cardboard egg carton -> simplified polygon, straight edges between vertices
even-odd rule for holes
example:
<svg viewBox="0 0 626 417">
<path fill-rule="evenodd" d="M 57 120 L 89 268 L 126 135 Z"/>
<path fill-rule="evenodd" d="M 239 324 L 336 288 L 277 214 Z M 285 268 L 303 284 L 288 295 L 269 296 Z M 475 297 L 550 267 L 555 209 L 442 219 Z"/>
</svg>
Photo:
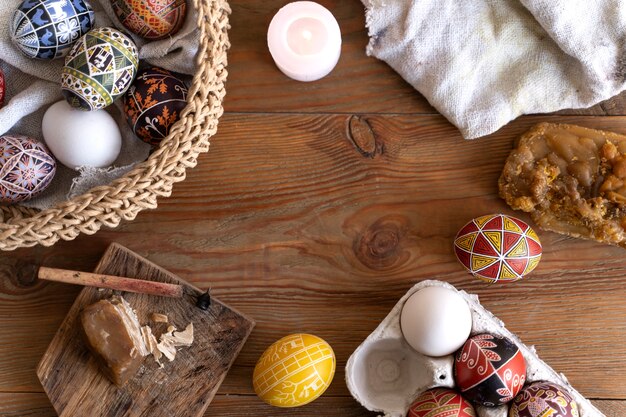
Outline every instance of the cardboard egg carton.
<svg viewBox="0 0 626 417">
<path fill-rule="evenodd" d="M 526 346 L 516 335 L 507 330 L 502 321 L 496 317 L 479 303 L 478 296 L 456 290 L 452 285 L 439 281 L 429 280 L 418 283 L 405 294 L 381 323 L 354 352 L 349 359 L 346 368 L 346 383 L 353 397 L 368 410 L 379 412 L 385 417 L 404 417 L 415 398 L 424 391 L 436 387 L 455 388 L 453 367 L 454 355 L 437 358 L 425 356 L 412 349 L 403 337 L 400 326 L 400 317 L 403 306 L 408 297 L 420 289 L 430 286 L 438 286 L 448 288 L 459 292 L 467 302 L 472 313 L 472 334 L 489 333 L 507 337 L 518 345 L 525 359 L 527 367 L 527 384 L 536 381 L 549 381 L 565 387 L 579 405 L 580 417 L 606 417 L 571 386 L 563 374 L 559 374 L 539 358 L 534 348 Z M 478 417 L 508 417 L 508 405 L 497 407 L 475 406 Z"/>
</svg>

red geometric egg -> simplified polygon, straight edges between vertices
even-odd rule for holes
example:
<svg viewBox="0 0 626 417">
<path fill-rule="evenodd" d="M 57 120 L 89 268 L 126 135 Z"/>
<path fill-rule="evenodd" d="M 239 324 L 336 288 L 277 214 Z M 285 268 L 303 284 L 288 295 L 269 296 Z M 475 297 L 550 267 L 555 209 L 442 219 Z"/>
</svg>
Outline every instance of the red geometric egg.
<svg viewBox="0 0 626 417">
<path fill-rule="evenodd" d="M 5 77 L 3 72 L 0 68 L 0 108 L 4 105 L 5 99 L 5 89 L 6 91 L 5 84 Z"/>
<path fill-rule="evenodd" d="M 470 338 L 456 354 L 454 369 L 456 383 L 464 396 L 470 400 L 486 406 L 499 406 L 512 400 L 522 388 L 526 379 L 526 365 L 522 353 L 516 344 L 507 338 L 489 334 L 480 334 Z"/>
<path fill-rule="evenodd" d="M 492 283 L 517 281 L 535 269 L 541 259 L 542 247 L 538 236 L 530 226 L 521 220 L 504 214 L 497 214 L 484 216 L 474 219 L 465 225 L 458 233 L 454 242 L 455 253 L 458 259 L 469 272 L 479 279 Z"/>
<path fill-rule="evenodd" d="M 509 417 L 543 417 L 547 416 L 558 417 L 579 417 L 579 410 L 577 404 L 569 393 L 562 387 L 550 382 L 535 382 L 524 388 L 515 398 L 509 411 Z"/>
<path fill-rule="evenodd" d="M 476 417 L 476 413 L 473 407 L 462 395 L 455 391 L 447 388 L 436 388 L 423 392 L 411 405 L 408 412 L 407 417 Z"/>
</svg>

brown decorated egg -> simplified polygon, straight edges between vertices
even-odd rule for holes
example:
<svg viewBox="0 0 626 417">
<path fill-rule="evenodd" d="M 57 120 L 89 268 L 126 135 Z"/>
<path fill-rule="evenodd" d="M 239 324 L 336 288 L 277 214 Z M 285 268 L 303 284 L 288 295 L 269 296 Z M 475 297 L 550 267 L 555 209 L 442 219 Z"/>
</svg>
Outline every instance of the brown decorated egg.
<svg viewBox="0 0 626 417">
<path fill-rule="evenodd" d="M 119 20 L 125 28 L 137 35 L 150 40 L 155 40 L 176 34 L 182 26 L 185 20 L 187 9 L 186 0 L 111 0 L 111 4 L 114 11 Z"/>
<path fill-rule="evenodd" d="M 487 406 L 498 406 L 510 402 L 520 391 L 526 381 L 526 366 L 524 358 L 518 346 L 508 338 L 490 334 L 480 334 L 470 338 L 456 354 L 454 366 L 455 381 L 462 394 L 471 401 Z"/>
<path fill-rule="evenodd" d="M 144 141 L 153 145 L 158 145 L 162 139 L 168 135 L 172 126 L 179 120 L 181 113 L 186 105 L 188 91 L 183 81 L 178 78 L 170 72 L 164 69 L 156 67 L 152 67 L 147 69 L 140 71 L 134 83 L 126 94 L 124 100 L 124 109 L 129 125 L 137 136 Z"/>
<path fill-rule="evenodd" d="M 472 405 L 460 394 L 452 389 L 444 388 L 435 388 L 424 392 L 412 403 L 406 417 L 476 417 L 476 413 Z"/>
<path fill-rule="evenodd" d="M 556 384 L 549 382 L 535 382 L 525 387 L 515 398 L 511 405 L 509 412 L 509 417 L 544 417 L 548 416 L 559 417 L 579 417 L 579 413 L 578 406 L 571 395 L 562 387 Z"/>
<path fill-rule="evenodd" d="M 19 135 L 6 135 L 0 137 L 0 203 L 11 204 L 27 200 L 44 191 L 50 184 L 56 172 L 56 162 L 54 158 L 43 144 L 25 136 Z"/>
<path fill-rule="evenodd" d="M 522 220 L 503 214 L 495 214 L 476 218 L 465 225 L 458 233 L 454 241 L 454 247 L 457 258 L 467 270 L 477 278 L 491 283 L 516 281 L 533 271 L 541 259 L 542 247 L 536 232 Z"/>
</svg>

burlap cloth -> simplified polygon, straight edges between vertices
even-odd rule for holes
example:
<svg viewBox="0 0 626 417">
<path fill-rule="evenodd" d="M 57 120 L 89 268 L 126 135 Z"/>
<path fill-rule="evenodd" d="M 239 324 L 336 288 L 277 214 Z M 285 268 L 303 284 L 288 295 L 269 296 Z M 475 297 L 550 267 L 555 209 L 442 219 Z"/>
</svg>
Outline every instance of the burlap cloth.
<svg viewBox="0 0 626 417">
<path fill-rule="evenodd" d="M 624 91 L 626 78 L 626 0 L 362 0 L 367 9 L 366 18 L 370 36 L 367 53 L 386 62 L 428 99 L 431 104 L 459 129 L 465 138 L 476 138 L 493 132 L 520 115 L 532 113 L 546 113 L 568 108 L 586 108 Z"/>
<path fill-rule="evenodd" d="M 10 41 L 9 21 L 22 0 L 0 0 L 0 7 L 0 39 L 0 66 L 5 72 L 7 90 L 6 104 L 0 111 L 0 135 L 6 133 L 24 134 L 42 141 L 41 122 L 46 109 L 52 104 L 63 99 L 60 88 L 61 72 L 64 63 L 63 59 L 48 61 L 28 59 Z M 44 209 L 56 203 L 81 194 L 95 186 L 106 184 L 128 172 L 137 163 L 146 159 L 151 147 L 135 137 L 129 128 L 121 111 L 121 99 L 107 110 L 116 118 L 123 137 L 122 149 L 119 157 L 110 169 L 83 168 L 78 172 L 67 168 L 59 164 L 57 174 L 50 187 L 39 196 L 21 205 Z M 199 46 L 199 34 L 196 23 L 197 11 L 193 6 L 192 2 L 188 2 L 187 20 L 181 30 L 175 36 L 159 41 L 147 42 L 137 36 L 131 35 L 138 47 L 141 62 L 155 65 L 184 74 L 193 74 L 195 70 L 194 60 Z M 96 27 L 111 26 L 127 32 L 116 18 L 111 8 L 109 0 L 89 0 L 96 13 Z"/>
</svg>

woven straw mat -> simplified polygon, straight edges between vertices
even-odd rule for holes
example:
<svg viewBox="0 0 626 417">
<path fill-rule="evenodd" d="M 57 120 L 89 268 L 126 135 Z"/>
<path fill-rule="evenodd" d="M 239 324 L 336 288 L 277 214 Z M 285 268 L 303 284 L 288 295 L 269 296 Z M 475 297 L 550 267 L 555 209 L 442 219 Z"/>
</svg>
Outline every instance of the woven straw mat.
<svg viewBox="0 0 626 417">
<path fill-rule="evenodd" d="M 217 131 L 218 120 L 223 113 L 222 101 L 225 95 L 224 85 L 227 75 L 227 50 L 230 46 L 227 33 L 230 8 L 226 0 L 188 0 L 194 2 L 198 10 L 198 26 L 201 33 L 197 60 L 197 71 L 189 90 L 188 103 L 179 120 L 173 127 L 170 133 L 146 161 L 139 164 L 129 173 L 106 186 L 97 187 L 82 195 L 43 211 L 17 206 L 0 206 L 0 249 L 5 251 L 38 245 L 51 246 L 60 239 L 72 240 L 81 233 L 94 234 L 103 226 L 117 227 L 121 220 L 133 220 L 141 210 L 157 208 L 157 197 L 169 197 L 174 183 L 184 180 L 186 169 L 196 167 L 198 154 L 209 150 L 209 140 Z"/>
</svg>

